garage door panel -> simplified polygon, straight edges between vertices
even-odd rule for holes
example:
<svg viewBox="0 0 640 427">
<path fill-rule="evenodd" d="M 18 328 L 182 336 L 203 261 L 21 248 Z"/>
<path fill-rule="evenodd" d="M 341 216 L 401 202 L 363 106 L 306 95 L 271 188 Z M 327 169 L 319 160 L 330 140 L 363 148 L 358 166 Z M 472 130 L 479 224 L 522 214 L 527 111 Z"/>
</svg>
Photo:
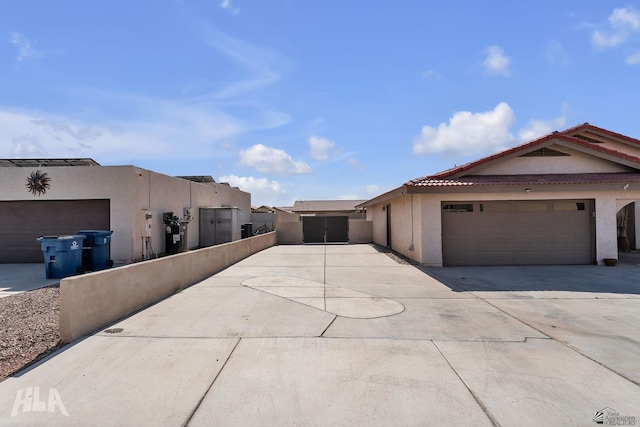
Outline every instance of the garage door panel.
<svg viewBox="0 0 640 427">
<path fill-rule="evenodd" d="M 459 205 L 473 205 L 473 209 L 466 212 L 448 212 L 444 207 L 452 205 L 444 201 L 442 214 L 443 258 L 445 265 L 503 265 L 550 264 L 590 264 L 592 260 L 593 238 L 591 226 L 591 200 L 563 200 L 559 201 L 521 201 L 489 202 L 455 202 Z M 501 212 L 493 212 L 496 208 Z"/>
<path fill-rule="evenodd" d="M 0 238 L 3 243 L 0 247 L 0 263 L 39 263 L 44 261 L 40 246 L 36 240 L 39 236 L 72 234 L 82 229 L 110 229 L 110 200 L 82 200 L 42 201 L 0 201 Z"/>
</svg>

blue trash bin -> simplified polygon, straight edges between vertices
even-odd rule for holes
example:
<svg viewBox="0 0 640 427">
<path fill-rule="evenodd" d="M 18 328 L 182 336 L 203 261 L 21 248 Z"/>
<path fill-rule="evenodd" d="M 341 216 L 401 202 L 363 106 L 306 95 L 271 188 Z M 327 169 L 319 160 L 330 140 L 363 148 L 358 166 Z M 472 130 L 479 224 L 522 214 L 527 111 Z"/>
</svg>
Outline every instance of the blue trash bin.
<svg viewBox="0 0 640 427">
<path fill-rule="evenodd" d="M 81 230 L 76 233 L 85 236 L 83 251 L 83 266 L 90 271 L 97 271 L 105 269 L 112 266 L 112 262 L 109 258 L 109 250 L 111 238 L 113 231 L 109 230 Z"/>
<path fill-rule="evenodd" d="M 37 239 L 40 243 L 44 256 L 45 270 L 46 278 L 62 278 L 75 275 L 82 269 L 82 255 L 83 241 L 86 237 L 82 235 L 70 235 L 66 236 L 44 236 Z"/>
</svg>

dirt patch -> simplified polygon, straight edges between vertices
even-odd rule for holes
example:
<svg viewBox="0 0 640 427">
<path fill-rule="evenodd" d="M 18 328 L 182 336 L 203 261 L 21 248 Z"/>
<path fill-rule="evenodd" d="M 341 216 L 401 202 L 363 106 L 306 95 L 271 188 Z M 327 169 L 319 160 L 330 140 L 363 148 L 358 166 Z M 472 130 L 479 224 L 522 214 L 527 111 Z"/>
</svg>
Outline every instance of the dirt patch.
<svg viewBox="0 0 640 427">
<path fill-rule="evenodd" d="M 55 286 L 25 292 L 0 299 L 0 381 L 20 370 L 34 363 L 61 347 L 59 328 L 59 318 L 60 296 L 59 287 Z"/>
<path fill-rule="evenodd" d="M 383 253 L 395 261 L 399 264 L 406 265 L 418 265 L 420 264 L 386 247 L 375 244 L 371 244 L 378 252 Z"/>
</svg>

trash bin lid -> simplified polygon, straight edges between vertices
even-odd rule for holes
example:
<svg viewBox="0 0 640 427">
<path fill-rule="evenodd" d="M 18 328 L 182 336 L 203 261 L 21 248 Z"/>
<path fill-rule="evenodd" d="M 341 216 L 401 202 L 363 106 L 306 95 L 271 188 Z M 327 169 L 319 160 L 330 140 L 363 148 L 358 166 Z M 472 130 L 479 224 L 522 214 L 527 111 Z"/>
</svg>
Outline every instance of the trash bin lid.
<svg viewBox="0 0 640 427">
<path fill-rule="evenodd" d="M 59 236 L 42 236 L 36 239 L 37 241 L 41 241 L 72 240 L 70 239 L 81 240 L 86 238 L 86 236 L 84 235 L 61 235 Z"/>
<path fill-rule="evenodd" d="M 76 233 L 81 234 L 92 234 L 98 236 L 105 236 L 110 235 L 114 232 L 111 230 L 80 230 Z"/>
</svg>

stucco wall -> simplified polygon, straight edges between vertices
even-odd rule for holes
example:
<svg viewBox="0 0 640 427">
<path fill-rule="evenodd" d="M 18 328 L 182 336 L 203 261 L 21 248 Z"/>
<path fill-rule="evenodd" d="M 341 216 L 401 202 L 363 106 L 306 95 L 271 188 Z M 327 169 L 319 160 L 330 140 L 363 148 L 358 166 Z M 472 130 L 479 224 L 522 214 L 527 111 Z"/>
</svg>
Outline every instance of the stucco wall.
<svg viewBox="0 0 640 427">
<path fill-rule="evenodd" d="M 360 219 L 349 219 L 349 244 L 355 244 L 370 243 L 373 241 L 372 228 L 372 222 Z"/>
<path fill-rule="evenodd" d="M 414 219 L 413 251 L 408 250 L 412 242 L 410 216 L 411 208 L 410 197 L 405 195 L 385 202 L 367 207 L 368 216 L 373 222 L 373 242 L 382 245 L 386 245 L 386 211 L 381 209 L 390 203 L 392 223 L 392 249 L 426 266 L 443 266 L 442 247 L 442 226 L 441 205 L 442 201 L 536 200 L 573 199 L 595 199 L 595 234 L 596 258 L 600 265 L 604 258 L 618 258 L 617 241 L 616 212 L 627 204 L 640 200 L 640 190 L 614 190 L 602 190 L 589 192 L 577 191 L 553 191 L 529 193 L 520 192 L 502 193 L 415 194 L 413 203 Z"/>
<path fill-rule="evenodd" d="M 386 228 L 386 203 L 382 203 L 371 206 L 367 208 L 367 220 L 372 221 L 372 232 L 373 242 L 382 246 L 388 246 Z"/>
<path fill-rule="evenodd" d="M 109 199 L 111 228 L 114 232 L 111 243 L 111 258 L 117 262 L 128 262 L 142 258 L 145 231 L 145 211 L 150 210 L 153 216 L 151 220 L 151 241 L 153 253 L 164 253 L 164 225 L 162 221 L 162 213 L 172 211 L 177 217 L 183 218 L 183 208 L 193 207 L 194 217 L 188 227 L 188 242 L 191 249 L 199 246 L 198 207 L 234 206 L 240 208 L 239 220 L 240 224 L 250 222 L 251 204 L 250 194 L 222 184 L 209 185 L 185 180 L 165 175 L 133 166 L 92 166 L 85 167 L 11 168 L 0 168 L 0 200 L 58 200 Z M 49 190 L 43 196 L 33 196 L 25 190 L 26 179 L 35 168 L 47 173 L 51 180 Z"/>
<path fill-rule="evenodd" d="M 278 238 L 278 244 L 303 244 L 303 224 L 301 220 L 296 222 L 276 222 L 276 230 Z"/>
<path fill-rule="evenodd" d="M 517 157 L 509 160 L 476 172 L 473 174 L 482 175 L 528 174 L 583 173 L 588 170 L 591 173 L 604 173 L 627 172 L 632 170 L 619 164 L 602 159 L 563 147 L 550 146 L 549 148 L 569 154 L 571 156 L 549 157 Z"/>
<path fill-rule="evenodd" d="M 422 257 L 422 234 L 421 234 L 423 214 L 420 207 L 421 200 L 419 196 L 411 195 L 404 195 L 385 202 L 371 206 L 367 208 L 367 218 L 372 220 L 372 239 L 374 243 L 385 246 L 389 246 L 393 250 L 419 262 Z M 390 212 L 391 224 L 391 244 L 389 245 L 387 241 L 387 216 L 389 210 Z"/>
<path fill-rule="evenodd" d="M 138 235 L 135 223 L 131 220 L 136 204 L 134 200 L 134 190 L 140 174 L 143 170 L 130 166 L 118 166 L 106 167 L 92 166 L 90 167 L 52 167 L 30 168 L 0 168 L 0 200 L 8 201 L 25 200 L 70 200 L 93 199 L 110 199 L 110 212 L 111 228 L 114 232 L 111 244 L 111 252 L 114 259 L 127 258 L 131 255 L 133 248 L 133 240 L 131 236 Z M 32 195 L 26 191 L 25 184 L 28 176 L 36 169 L 47 173 L 50 179 L 50 188 L 44 195 L 38 196 Z M 69 230 L 73 232 L 78 230 Z"/>
<path fill-rule="evenodd" d="M 88 334 L 138 310 L 164 298 L 183 288 L 198 282 L 253 254 L 276 244 L 276 235 L 274 232 L 262 235 L 166 257 L 84 275 L 61 279 L 60 318 L 60 336 L 63 341 L 70 342 Z"/>
<path fill-rule="evenodd" d="M 252 228 L 255 233 L 260 227 L 266 226 L 266 231 L 274 231 L 276 222 L 276 217 L 275 213 L 267 213 L 257 212 L 251 214 L 251 218 Z"/>
</svg>

